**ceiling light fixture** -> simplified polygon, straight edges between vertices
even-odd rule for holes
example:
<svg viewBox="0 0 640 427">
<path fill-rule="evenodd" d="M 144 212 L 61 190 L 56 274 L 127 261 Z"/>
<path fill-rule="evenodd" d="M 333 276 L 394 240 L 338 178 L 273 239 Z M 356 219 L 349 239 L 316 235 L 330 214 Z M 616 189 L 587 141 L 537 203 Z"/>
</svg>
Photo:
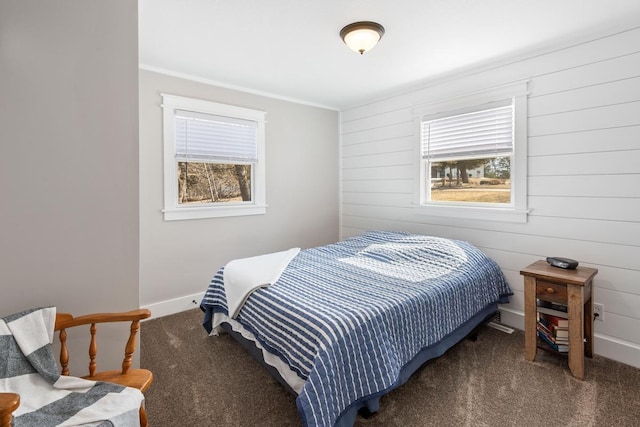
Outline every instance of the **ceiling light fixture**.
<svg viewBox="0 0 640 427">
<path fill-rule="evenodd" d="M 377 23 L 368 21 L 363 21 L 350 24 L 344 27 L 340 32 L 340 36 L 349 48 L 361 54 L 373 48 L 383 36 L 385 32 L 383 26 Z"/>
</svg>

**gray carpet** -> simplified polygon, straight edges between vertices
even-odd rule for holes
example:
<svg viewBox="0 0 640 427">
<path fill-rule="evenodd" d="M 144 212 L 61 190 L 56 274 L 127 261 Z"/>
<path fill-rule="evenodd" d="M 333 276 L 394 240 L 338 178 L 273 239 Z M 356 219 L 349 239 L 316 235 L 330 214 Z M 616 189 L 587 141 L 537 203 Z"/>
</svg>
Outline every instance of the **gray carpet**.
<svg viewBox="0 0 640 427">
<path fill-rule="evenodd" d="M 539 351 L 535 363 L 526 362 L 523 357 L 524 335 L 520 330 L 511 335 L 483 326 L 476 341 L 465 340 L 451 349 L 442 357 L 423 367 L 404 385 L 382 398 L 380 412 L 370 419 L 357 419 L 358 426 L 640 426 L 640 370 L 598 356 L 587 360 L 585 381 L 575 380 L 570 374 L 564 357 Z M 237 343 L 230 336 L 208 337 L 201 325 L 202 315 L 198 308 L 173 315 L 144 322 L 141 328 L 141 366 L 153 371 L 155 379 L 146 396 L 150 426 L 300 426 L 294 397 L 275 380 Z"/>
</svg>

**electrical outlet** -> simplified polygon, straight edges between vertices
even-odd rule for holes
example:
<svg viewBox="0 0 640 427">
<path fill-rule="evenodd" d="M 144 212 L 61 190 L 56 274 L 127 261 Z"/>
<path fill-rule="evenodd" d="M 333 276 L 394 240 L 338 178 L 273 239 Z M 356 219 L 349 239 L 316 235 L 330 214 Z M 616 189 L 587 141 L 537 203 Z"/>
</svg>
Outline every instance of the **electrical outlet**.
<svg viewBox="0 0 640 427">
<path fill-rule="evenodd" d="M 604 308 L 603 304 L 598 303 L 594 303 L 594 316 L 596 321 L 604 321 Z"/>
</svg>

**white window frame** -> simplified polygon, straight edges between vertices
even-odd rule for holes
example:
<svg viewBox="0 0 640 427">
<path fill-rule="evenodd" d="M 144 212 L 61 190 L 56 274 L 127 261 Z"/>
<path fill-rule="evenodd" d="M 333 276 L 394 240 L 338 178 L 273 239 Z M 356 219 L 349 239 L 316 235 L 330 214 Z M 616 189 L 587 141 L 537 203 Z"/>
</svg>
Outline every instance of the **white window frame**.
<svg viewBox="0 0 640 427">
<path fill-rule="evenodd" d="M 164 220 L 168 221 L 265 214 L 267 205 L 265 194 L 266 182 L 265 159 L 265 119 L 266 113 L 262 111 L 174 95 L 162 94 L 164 154 Z M 233 118 L 253 121 L 257 122 L 257 161 L 252 164 L 252 201 L 236 203 L 211 203 L 197 206 L 189 205 L 178 205 L 178 188 L 177 163 L 175 145 L 175 122 L 176 110 L 184 110 Z"/>
<path fill-rule="evenodd" d="M 528 81 L 522 81 L 443 99 L 418 106 L 413 110 L 418 137 L 416 147 L 416 180 L 414 192 L 414 213 L 420 215 L 464 219 L 526 223 L 528 214 L 527 203 L 527 109 Z M 512 202 L 508 204 L 499 204 L 460 202 L 427 201 L 427 178 L 430 173 L 427 169 L 428 161 L 423 161 L 421 127 L 423 119 L 430 118 L 451 116 L 486 105 L 488 109 L 493 104 L 512 98 L 514 110 L 514 133 L 513 152 L 511 162 L 511 184 Z"/>
</svg>

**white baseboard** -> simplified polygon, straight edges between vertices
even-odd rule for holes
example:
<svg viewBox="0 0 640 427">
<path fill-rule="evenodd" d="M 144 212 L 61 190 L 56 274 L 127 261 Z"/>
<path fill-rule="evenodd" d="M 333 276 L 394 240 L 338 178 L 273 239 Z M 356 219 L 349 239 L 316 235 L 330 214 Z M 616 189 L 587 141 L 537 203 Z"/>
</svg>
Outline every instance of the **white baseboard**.
<svg viewBox="0 0 640 427">
<path fill-rule="evenodd" d="M 640 346 L 634 343 L 606 335 L 594 333 L 594 354 L 611 359 L 640 369 Z M 498 308 L 501 313 L 501 323 L 520 330 L 524 330 L 524 313 L 501 306 Z"/>
<path fill-rule="evenodd" d="M 625 364 L 638 368 L 640 368 L 640 347 L 636 344 L 610 336 L 594 333 L 594 353 L 601 356 L 618 361 Z"/>
<path fill-rule="evenodd" d="M 177 313 L 199 307 L 200 302 L 204 296 L 204 292 L 190 295 L 145 305 L 141 308 L 148 308 L 151 312 L 151 319 L 165 316 Z"/>
<path fill-rule="evenodd" d="M 522 331 L 524 331 L 524 312 L 515 311 L 507 307 L 499 306 L 500 316 L 500 323 Z"/>
</svg>

